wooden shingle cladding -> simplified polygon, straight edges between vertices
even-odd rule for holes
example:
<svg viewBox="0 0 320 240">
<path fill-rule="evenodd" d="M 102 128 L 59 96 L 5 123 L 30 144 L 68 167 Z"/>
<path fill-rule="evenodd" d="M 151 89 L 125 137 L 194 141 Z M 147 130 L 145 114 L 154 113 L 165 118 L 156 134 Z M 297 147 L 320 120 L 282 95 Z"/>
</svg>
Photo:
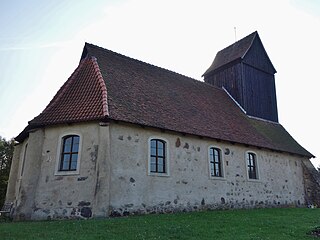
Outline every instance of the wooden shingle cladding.
<svg viewBox="0 0 320 240">
<path fill-rule="evenodd" d="M 243 74 L 242 79 L 245 79 L 242 81 L 243 89 L 242 100 L 240 100 L 242 104 L 248 115 L 253 116 L 272 121 L 278 122 L 278 116 L 276 95 L 275 84 L 275 80 L 274 75 L 269 74 L 252 67 L 249 65 L 242 63 L 242 72 Z"/>
<path fill-rule="evenodd" d="M 245 110 L 248 115 L 276 122 L 278 122 L 277 102 L 276 98 L 275 81 L 274 75 L 276 71 L 269 58 L 265 50 L 257 32 L 254 32 L 230 46 L 218 52 L 212 64 L 203 76 L 205 81 L 206 82 L 221 88 L 224 87 L 241 106 Z"/>
<path fill-rule="evenodd" d="M 242 58 L 243 60 L 242 62 L 252 67 L 273 75 L 274 74 L 276 73 L 276 70 L 266 52 L 262 42 L 257 32 L 255 32 L 252 42 L 249 49 L 248 50 L 244 55 Z"/>
</svg>

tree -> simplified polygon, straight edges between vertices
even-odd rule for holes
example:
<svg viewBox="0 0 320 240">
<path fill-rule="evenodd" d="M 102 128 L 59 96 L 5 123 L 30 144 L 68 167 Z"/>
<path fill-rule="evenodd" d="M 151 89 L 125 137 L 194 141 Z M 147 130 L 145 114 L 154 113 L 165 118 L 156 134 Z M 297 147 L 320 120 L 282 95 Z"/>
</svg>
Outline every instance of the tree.
<svg viewBox="0 0 320 240">
<path fill-rule="evenodd" d="M 4 204 L 6 193 L 10 170 L 13 155 L 14 147 L 14 141 L 13 139 L 8 141 L 0 136 L 0 207 Z"/>
</svg>

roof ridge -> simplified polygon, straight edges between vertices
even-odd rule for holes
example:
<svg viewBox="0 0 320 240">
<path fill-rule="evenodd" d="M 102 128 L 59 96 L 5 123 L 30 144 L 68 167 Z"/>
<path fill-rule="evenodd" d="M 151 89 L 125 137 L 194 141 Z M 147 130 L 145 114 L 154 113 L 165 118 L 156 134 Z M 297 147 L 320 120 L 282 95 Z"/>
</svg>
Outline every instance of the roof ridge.
<svg viewBox="0 0 320 240">
<path fill-rule="evenodd" d="M 102 94 L 102 98 L 103 114 L 104 116 L 108 116 L 109 114 L 107 100 L 107 90 L 105 82 L 101 73 L 99 65 L 97 61 L 96 57 L 90 57 L 91 60 L 93 64 L 94 69 L 98 79 L 99 85 L 101 89 Z"/>
<path fill-rule="evenodd" d="M 242 60 L 248 52 L 252 46 L 253 43 L 255 39 L 258 34 L 258 32 L 256 31 L 247 36 L 248 38 L 250 35 L 254 35 L 251 40 L 249 47 L 247 48 L 245 52 L 241 57 Z"/>
<path fill-rule="evenodd" d="M 197 79 L 184 75 L 171 70 L 154 65 L 137 59 L 130 57 L 127 56 L 120 53 L 115 52 L 111 50 L 98 46 L 94 44 L 88 43 L 86 41 L 85 45 L 89 45 L 89 46 L 97 48 L 101 50 L 109 52 L 123 58 L 140 63 L 141 64 L 142 64 L 163 70 L 171 74 L 179 76 L 186 78 L 191 81 L 195 82 L 198 84 L 206 85 L 208 88 L 208 86 L 217 90 L 224 92 L 222 88 L 216 86 L 205 82 L 203 80 Z M 97 60 L 97 63 L 99 66 L 98 62 Z M 100 72 L 100 67 L 99 70 Z"/>
<path fill-rule="evenodd" d="M 259 33 L 256 31 L 255 31 L 251 33 L 235 42 L 222 49 L 217 52 L 217 55 L 220 51 L 221 52 L 230 47 L 236 44 L 237 44 L 247 38 L 252 35 L 255 35 Z M 252 44 L 252 40 L 250 45 L 251 46 Z M 254 40 L 254 37 L 253 38 Z"/>
<path fill-rule="evenodd" d="M 206 85 L 206 87 L 214 88 L 215 89 L 224 93 L 225 93 L 223 89 L 217 86 L 210 84 L 199 79 L 200 80 L 181 74 L 171 70 L 154 65 L 137 59 L 130 57 L 127 56 L 102 47 L 89 43 L 86 42 L 85 44 L 97 48 L 101 49 L 101 50 L 109 52 L 123 58 L 133 61 L 156 68 L 163 70 L 171 74 L 183 77 L 198 84 Z M 97 60 L 97 63 L 99 66 L 98 62 Z M 100 68 L 99 69 L 100 71 Z"/>
<path fill-rule="evenodd" d="M 89 43 L 86 42 L 86 45 L 89 45 L 93 47 L 101 49 L 101 50 L 109 52 L 123 58 L 125 58 L 132 61 L 138 62 L 138 63 L 146 65 L 163 70 L 175 75 L 181 76 L 198 82 L 202 82 L 202 81 L 185 75 L 166 68 L 160 67 L 156 65 L 149 63 L 143 61 L 138 59 L 127 56 L 123 54 L 119 53 L 113 51 L 96 45 Z"/>
</svg>

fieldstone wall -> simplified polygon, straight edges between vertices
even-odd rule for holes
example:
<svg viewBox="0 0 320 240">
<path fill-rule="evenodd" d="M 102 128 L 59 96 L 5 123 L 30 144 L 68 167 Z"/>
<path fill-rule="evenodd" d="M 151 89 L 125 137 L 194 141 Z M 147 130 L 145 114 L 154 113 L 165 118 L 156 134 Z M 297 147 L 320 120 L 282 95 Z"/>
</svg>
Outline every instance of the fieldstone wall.
<svg viewBox="0 0 320 240">
<path fill-rule="evenodd" d="M 110 209 L 109 216 L 120 216 L 132 214 L 161 213 L 183 211 L 192 211 L 202 209 L 272 207 L 287 206 L 305 206 L 305 195 L 303 178 L 302 161 L 301 157 L 246 146 L 179 134 L 168 131 L 164 131 L 121 124 L 113 124 L 110 128 L 112 145 L 111 152 Z M 158 176 L 148 174 L 148 139 L 157 137 L 166 140 L 169 148 L 169 154 L 168 158 L 169 170 L 168 176 Z M 212 178 L 209 174 L 209 167 L 208 150 L 211 145 L 221 149 L 223 162 L 224 178 Z M 258 160 L 258 180 L 248 180 L 245 156 L 247 151 L 255 152 Z"/>
<path fill-rule="evenodd" d="M 169 213 L 212 209 L 300 206 L 312 203 L 319 199 L 319 193 L 313 191 L 320 182 L 310 161 L 297 156 L 242 145 L 185 135 L 172 132 L 120 123 L 101 124 L 94 122 L 90 123 L 65 125 L 35 130 L 22 145 L 16 148 L 14 164 L 9 184 L 8 199 L 14 201 L 14 219 L 59 219 L 125 216 L 131 214 Z M 69 134 L 79 134 L 81 139 L 80 168 L 79 172 L 71 174 L 57 173 L 57 165 L 59 161 L 61 138 Z M 168 174 L 164 175 L 151 174 L 148 172 L 149 142 L 150 138 L 160 138 L 166 140 L 168 149 L 167 163 L 168 167 Z M 208 151 L 213 145 L 222 151 L 223 177 L 210 177 Z M 249 151 L 257 155 L 259 180 L 248 179 L 245 155 Z M 25 162 L 24 173 L 21 172 L 24 158 Z M 26 143 L 28 147 L 25 153 Z"/>
<path fill-rule="evenodd" d="M 320 174 L 315 168 L 310 161 L 306 160 L 304 161 L 303 162 L 303 173 L 305 189 L 306 204 L 309 206 L 313 206 L 320 207 Z"/>
</svg>

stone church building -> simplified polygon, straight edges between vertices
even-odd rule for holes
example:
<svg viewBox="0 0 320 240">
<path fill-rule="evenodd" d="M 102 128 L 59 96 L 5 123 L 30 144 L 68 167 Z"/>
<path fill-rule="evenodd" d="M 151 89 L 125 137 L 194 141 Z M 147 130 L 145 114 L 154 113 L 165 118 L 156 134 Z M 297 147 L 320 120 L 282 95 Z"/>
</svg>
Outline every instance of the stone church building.
<svg viewBox="0 0 320 240">
<path fill-rule="evenodd" d="M 278 116 L 275 85 L 275 69 L 265 50 L 257 31 L 218 52 L 212 64 L 203 75 L 204 82 L 86 43 L 78 66 L 40 115 L 31 120 L 28 125 L 15 139 L 18 143 L 15 148 L 6 198 L 6 202 L 13 202 L 11 213 L 14 219 L 47 219 L 100 217 L 224 208 L 242 208 L 288 206 L 303 206 L 316 203 L 319 180 L 310 159 L 314 156 L 296 142 L 278 121 Z"/>
</svg>

